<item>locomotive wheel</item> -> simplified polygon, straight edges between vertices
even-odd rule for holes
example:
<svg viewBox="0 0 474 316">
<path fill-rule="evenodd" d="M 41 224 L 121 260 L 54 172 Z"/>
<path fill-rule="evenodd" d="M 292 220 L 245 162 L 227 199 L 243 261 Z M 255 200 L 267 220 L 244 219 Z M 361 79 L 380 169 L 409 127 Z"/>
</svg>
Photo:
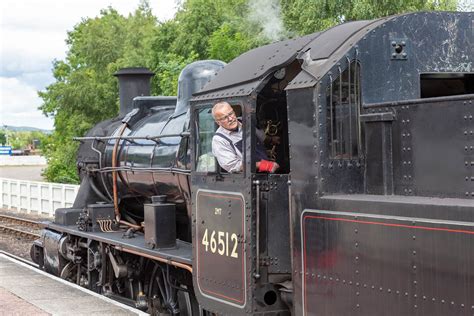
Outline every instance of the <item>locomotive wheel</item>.
<svg viewBox="0 0 474 316">
<path fill-rule="evenodd" d="M 190 292 L 188 293 L 179 290 L 178 295 L 178 304 L 180 311 L 179 315 L 182 316 L 198 316 L 199 314 L 199 305 L 193 293 Z"/>
<path fill-rule="evenodd" d="M 199 305 L 193 293 L 190 292 L 178 291 L 176 301 L 177 305 L 173 308 L 167 304 L 163 303 L 163 301 L 157 298 L 154 299 L 153 302 L 155 304 L 152 308 L 151 314 L 159 316 L 171 315 L 190 316 L 199 316 Z"/>
<path fill-rule="evenodd" d="M 61 271 L 60 276 L 62 279 L 67 280 L 71 282 L 75 283 L 75 279 L 74 276 L 77 275 L 77 265 L 72 262 L 68 262 Z"/>
</svg>

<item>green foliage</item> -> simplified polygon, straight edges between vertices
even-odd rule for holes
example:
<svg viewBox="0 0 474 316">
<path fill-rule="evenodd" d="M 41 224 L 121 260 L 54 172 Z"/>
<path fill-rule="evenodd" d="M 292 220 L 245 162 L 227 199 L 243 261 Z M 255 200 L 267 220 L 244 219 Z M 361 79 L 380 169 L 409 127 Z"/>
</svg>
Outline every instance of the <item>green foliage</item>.
<svg viewBox="0 0 474 316">
<path fill-rule="evenodd" d="M 13 149 L 29 149 L 33 144 L 33 140 L 39 140 L 42 144 L 49 136 L 40 131 L 0 131 L 0 144 L 6 144 L 6 139 L 8 135 L 8 141 L 9 145 L 11 145 Z M 4 142 L 2 142 L 2 135 L 5 137 Z"/>
<path fill-rule="evenodd" d="M 224 21 L 220 28 L 213 32 L 210 37 L 207 49 L 208 56 L 212 59 L 216 59 L 228 62 L 253 47 L 250 39 L 234 25 Z"/>
<path fill-rule="evenodd" d="M 188 64 L 192 62 L 197 60 L 197 54 L 192 52 L 188 58 L 173 53 L 169 53 L 162 56 L 159 60 L 158 65 L 152 70 L 156 73 L 155 78 L 158 87 L 158 95 L 177 95 L 177 88 L 179 75 L 182 69 Z"/>
<path fill-rule="evenodd" d="M 45 174 L 48 181 L 59 182 L 73 182 L 79 180 L 75 173 L 75 153 L 78 144 L 71 145 L 73 136 L 82 136 L 93 126 L 98 122 L 118 114 L 118 87 L 117 82 L 113 75 L 120 67 L 150 66 L 152 57 L 151 50 L 152 39 L 156 25 L 156 18 L 152 15 L 146 1 L 132 14 L 126 18 L 117 13 L 114 9 L 110 8 L 101 11 L 99 17 L 81 20 L 68 35 L 69 50 L 64 61 L 55 61 L 53 65 L 53 74 L 56 80 L 43 91 L 39 92 L 39 96 L 43 99 L 43 105 L 39 108 L 47 115 L 55 117 L 55 132 L 51 137 L 48 148 L 44 151 L 49 164 Z"/>
<path fill-rule="evenodd" d="M 291 30 L 301 35 L 316 32 L 346 21 L 370 19 L 407 12 L 418 11 L 441 10 L 456 10 L 457 0 L 346 0 L 281 0 L 284 16 L 284 20 L 287 27 Z"/>
<path fill-rule="evenodd" d="M 7 140 L 6 136 L 6 132 L 4 130 L 0 130 L 0 145 L 6 145 L 6 140 Z"/>
<path fill-rule="evenodd" d="M 162 26 L 164 33 L 157 38 L 160 45 L 168 51 L 183 56 L 190 56 L 193 54 L 197 54 L 198 59 L 203 59 L 212 58 L 216 55 L 216 48 L 209 48 L 210 42 L 214 42 L 214 47 L 219 42 L 225 41 L 228 46 L 232 40 L 238 41 L 232 44 L 240 53 L 254 46 L 258 42 L 253 40 L 258 34 L 255 30 L 250 28 L 251 23 L 248 18 L 248 7 L 247 0 L 188 0 L 183 3 L 181 10 L 178 11 L 174 20 L 169 22 Z M 223 53 L 224 57 L 229 56 L 229 54 Z M 230 55 L 236 56 L 239 54 L 231 54 Z M 224 51 L 228 48 L 224 46 Z"/>
<path fill-rule="evenodd" d="M 79 179 L 76 167 L 76 155 L 78 147 L 78 143 L 69 141 L 64 143 L 57 143 L 55 140 L 56 138 L 54 134 L 43 146 L 43 152 L 46 154 L 48 167 L 43 171 L 43 176 L 49 181 L 60 183 L 69 183 L 74 184 L 79 183 Z"/>
</svg>

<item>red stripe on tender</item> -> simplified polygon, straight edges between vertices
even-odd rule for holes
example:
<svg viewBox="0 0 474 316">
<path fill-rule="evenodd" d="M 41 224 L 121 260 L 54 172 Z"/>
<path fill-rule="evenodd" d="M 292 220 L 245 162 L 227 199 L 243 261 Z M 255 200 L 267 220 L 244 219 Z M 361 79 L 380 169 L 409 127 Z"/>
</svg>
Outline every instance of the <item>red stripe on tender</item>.
<svg viewBox="0 0 474 316">
<path fill-rule="evenodd" d="M 397 227 L 417 229 L 436 231 L 441 231 L 457 233 L 472 234 L 474 235 L 474 231 L 443 228 L 428 227 L 424 226 L 418 226 L 402 224 L 396 224 L 380 222 L 368 221 L 356 220 L 340 218 L 333 218 L 321 216 L 313 216 L 309 215 L 304 217 L 304 219 L 308 218 L 312 218 L 328 220 L 359 223 L 365 224 L 378 225 L 392 227 Z M 443 224 L 442 222 L 438 224 Z"/>
</svg>

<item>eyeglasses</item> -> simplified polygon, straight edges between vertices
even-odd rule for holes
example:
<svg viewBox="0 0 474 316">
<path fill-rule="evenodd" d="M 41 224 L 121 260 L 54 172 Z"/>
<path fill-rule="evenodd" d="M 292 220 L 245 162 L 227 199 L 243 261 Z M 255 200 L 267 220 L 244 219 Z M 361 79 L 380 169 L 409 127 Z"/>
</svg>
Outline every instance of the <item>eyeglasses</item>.
<svg viewBox="0 0 474 316">
<path fill-rule="evenodd" d="M 235 116 L 235 112 L 233 111 L 224 116 L 218 119 L 215 120 L 220 122 L 228 120 L 230 118 L 236 117 Z"/>
</svg>

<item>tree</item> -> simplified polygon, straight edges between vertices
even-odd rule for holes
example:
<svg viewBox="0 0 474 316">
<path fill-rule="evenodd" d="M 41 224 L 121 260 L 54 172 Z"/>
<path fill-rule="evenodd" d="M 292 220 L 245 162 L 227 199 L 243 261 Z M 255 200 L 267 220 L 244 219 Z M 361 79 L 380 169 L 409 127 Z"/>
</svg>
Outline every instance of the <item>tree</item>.
<svg viewBox="0 0 474 316">
<path fill-rule="evenodd" d="M 47 115 L 55 116 L 55 130 L 48 144 L 45 148 L 45 154 L 48 161 L 48 167 L 45 173 L 47 180 L 57 182 L 77 182 L 78 178 L 75 172 L 75 163 L 78 144 L 71 141 L 73 136 L 82 136 L 93 126 L 98 122 L 118 114 L 118 91 L 117 82 L 113 75 L 121 67 L 146 66 L 151 63 L 151 37 L 156 26 L 156 18 L 152 15 L 146 2 L 142 2 L 138 9 L 126 19 L 111 8 L 100 11 L 100 16 L 83 20 L 68 34 L 67 43 L 70 48 L 64 61 L 55 61 L 53 65 L 53 74 L 56 81 L 38 94 L 44 100 L 40 109 Z"/>
<path fill-rule="evenodd" d="M 0 131 L 0 145 L 6 145 L 6 141 L 7 139 L 5 131 L 1 130 Z"/>
<path fill-rule="evenodd" d="M 404 1 L 382 0 L 281 0 L 284 16 L 284 20 L 287 27 L 291 30 L 301 35 L 308 34 L 326 29 L 342 22 L 355 20 L 372 19 L 407 12 L 429 10 L 441 10 L 456 11 L 457 0 L 410 0 Z"/>
<path fill-rule="evenodd" d="M 207 53 L 209 58 L 221 60 L 227 62 L 231 61 L 231 60 L 252 48 L 253 44 L 250 38 L 241 31 L 233 24 L 226 22 L 224 22 L 218 29 L 211 34 L 208 42 Z"/>
</svg>

